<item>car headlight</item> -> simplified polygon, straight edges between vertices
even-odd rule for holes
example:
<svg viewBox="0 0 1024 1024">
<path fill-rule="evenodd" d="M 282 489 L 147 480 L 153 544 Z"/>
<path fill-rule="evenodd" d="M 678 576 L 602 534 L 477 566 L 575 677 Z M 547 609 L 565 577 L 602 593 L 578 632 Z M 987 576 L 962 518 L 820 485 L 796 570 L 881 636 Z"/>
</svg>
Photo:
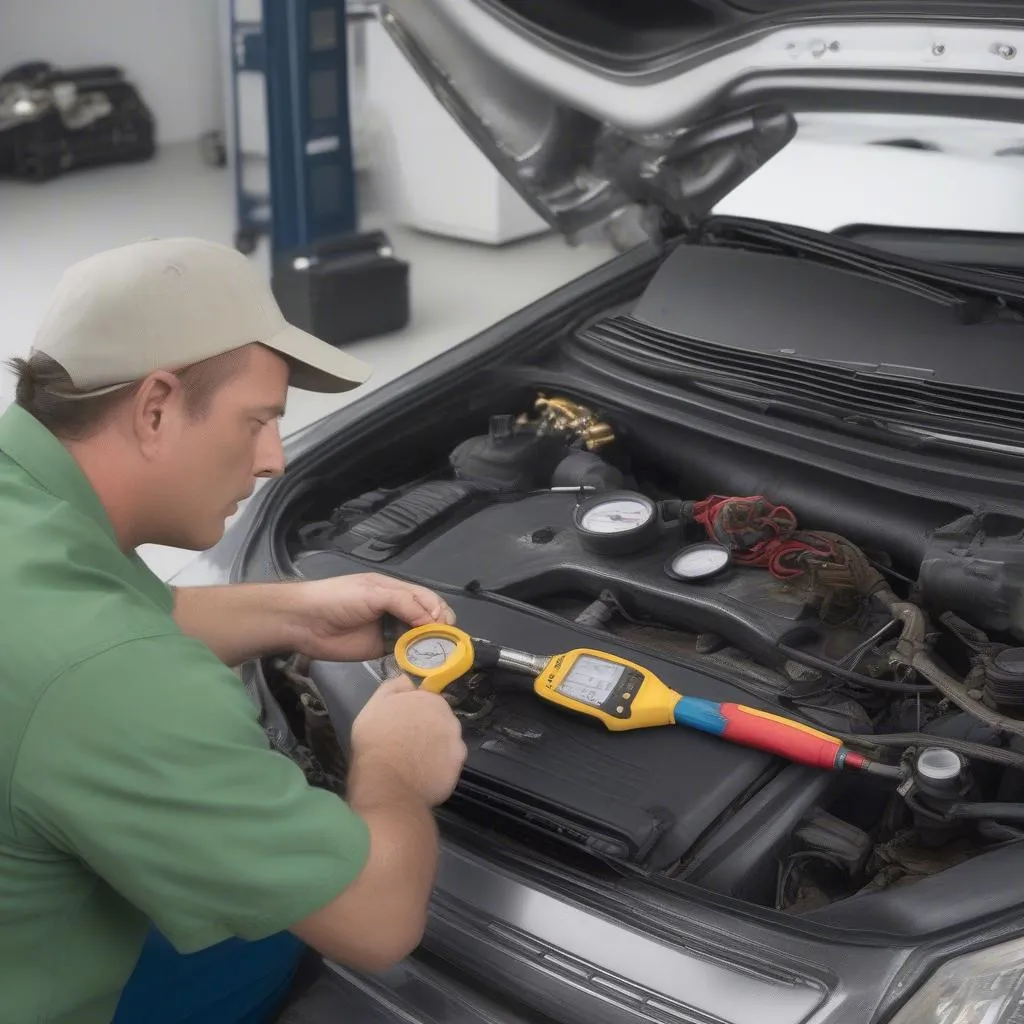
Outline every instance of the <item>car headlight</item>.
<svg viewBox="0 0 1024 1024">
<path fill-rule="evenodd" d="M 942 965 L 892 1020 L 892 1024 L 1024 1024 L 1024 938 L 956 958 Z"/>
</svg>

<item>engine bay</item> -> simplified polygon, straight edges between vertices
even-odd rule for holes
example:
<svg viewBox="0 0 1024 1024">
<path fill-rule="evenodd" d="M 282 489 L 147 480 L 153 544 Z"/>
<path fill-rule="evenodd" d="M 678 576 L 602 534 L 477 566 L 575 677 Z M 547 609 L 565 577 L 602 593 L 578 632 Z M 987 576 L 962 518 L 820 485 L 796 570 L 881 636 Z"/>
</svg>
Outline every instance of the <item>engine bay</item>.
<svg viewBox="0 0 1024 1024">
<path fill-rule="evenodd" d="M 449 811 L 496 832 L 618 872 L 679 879 L 756 904 L 799 914 L 915 882 L 1023 838 L 1024 752 L 1024 618 L 1021 613 L 1024 521 L 961 510 L 923 540 L 916 567 L 905 555 L 856 543 L 819 517 L 806 524 L 785 493 L 696 493 L 635 455 L 641 430 L 620 412 L 612 417 L 578 399 L 544 393 L 531 406 L 490 416 L 486 431 L 460 440 L 444 462 L 403 483 L 306 504 L 288 525 L 286 546 L 296 574 L 311 578 L 378 570 L 441 589 L 471 635 L 542 654 L 588 646 L 642 664 L 680 694 L 717 702 L 735 702 L 820 729 L 891 769 L 892 779 L 822 771 L 698 732 L 656 728 L 616 732 L 539 700 L 521 678 L 497 669 L 470 673 L 444 692 L 463 723 L 470 757 Z M 398 670 L 393 658 L 367 667 L 361 690 L 350 666 L 321 663 L 282 667 L 329 716 L 340 744 L 372 685 Z"/>
</svg>

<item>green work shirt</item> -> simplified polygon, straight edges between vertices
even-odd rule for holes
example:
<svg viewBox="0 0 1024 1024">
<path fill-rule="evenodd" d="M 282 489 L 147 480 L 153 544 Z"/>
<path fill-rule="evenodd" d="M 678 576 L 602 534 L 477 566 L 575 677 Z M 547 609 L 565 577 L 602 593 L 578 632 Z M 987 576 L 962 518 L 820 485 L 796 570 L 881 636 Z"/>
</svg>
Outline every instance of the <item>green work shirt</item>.
<svg viewBox="0 0 1024 1024">
<path fill-rule="evenodd" d="M 0 418 L 0 1022 L 6 1024 L 109 1024 L 151 922 L 184 954 L 236 937 L 252 941 L 286 929 L 330 902 L 360 873 L 369 852 L 366 824 L 336 795 L 309 787 L 299 767 L 271 749 L 241 680 L 203 644 L 180 633 L 172 616 L 173 593 L 135 556 L 122 553 L 98 497 L 66 449 L 28 413 L 13 405 Z"/>
</svg>

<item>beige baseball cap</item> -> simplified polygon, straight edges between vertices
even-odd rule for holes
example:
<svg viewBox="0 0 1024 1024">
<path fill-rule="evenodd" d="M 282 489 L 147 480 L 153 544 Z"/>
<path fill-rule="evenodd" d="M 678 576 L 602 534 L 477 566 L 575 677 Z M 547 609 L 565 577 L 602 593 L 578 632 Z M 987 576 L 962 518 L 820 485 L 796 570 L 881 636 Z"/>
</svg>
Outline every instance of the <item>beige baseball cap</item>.
<svg viewBox="0 0 1024 1024">
<path fill-rule="evenodd" d="M 175 370 L 256 342 L 279 353 L 291 366 L 290 385 L 304 390 L 327 393 L 345 392 L 367 381 L 372 369 L 354 357 L 287 323 L 265 278 L 251 261 L 231 247 L 191 237 L 147 240 L 104 251 L 70 267 L 59 282 L 33 344 L 33 351 L 47 355 L 65 369 L 75 387 L 92 395 L 113 391 L 160 369 Z"/>
</svg>

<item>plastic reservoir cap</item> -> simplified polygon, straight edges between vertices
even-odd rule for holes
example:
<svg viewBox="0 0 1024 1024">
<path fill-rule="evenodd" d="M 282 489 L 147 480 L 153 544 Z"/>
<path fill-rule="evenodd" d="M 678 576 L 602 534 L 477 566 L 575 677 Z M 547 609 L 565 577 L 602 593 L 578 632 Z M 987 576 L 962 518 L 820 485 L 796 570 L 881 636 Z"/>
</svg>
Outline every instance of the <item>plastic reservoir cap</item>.
<svg viewBox="0 0 1024 1024">
<path fill-rule="evenodd" d="M 963 768 L 963 763 L 959 755 L 954 751 L 944 748 L 929 748 L 921 753 L 917 758 L 916 767 L 918 773 L 922 778 L 931 782 L 941 783 L 950 782 L 958 778 Z"/>
</svg>

